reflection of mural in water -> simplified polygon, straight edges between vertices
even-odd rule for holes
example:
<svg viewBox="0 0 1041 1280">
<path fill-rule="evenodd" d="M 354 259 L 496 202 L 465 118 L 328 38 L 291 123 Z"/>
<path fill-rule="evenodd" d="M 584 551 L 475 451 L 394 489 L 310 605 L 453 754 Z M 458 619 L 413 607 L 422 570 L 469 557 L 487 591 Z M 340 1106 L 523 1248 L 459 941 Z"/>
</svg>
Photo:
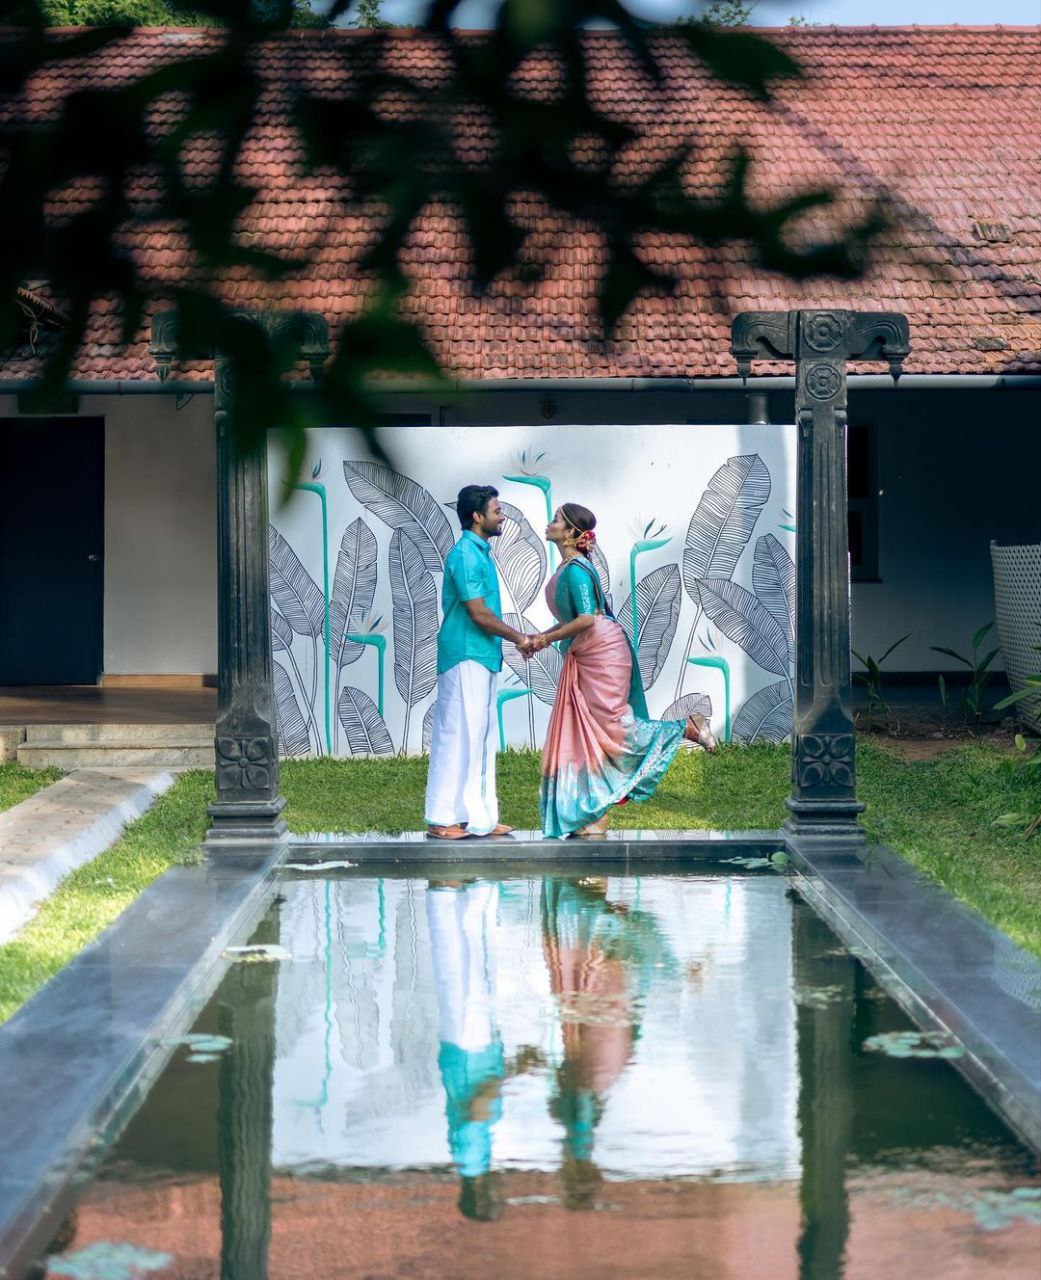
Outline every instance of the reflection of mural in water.
<svg viewBox="0 0 1041 1280">
<path fill-rule="evenodd" d="M 436 683 L 436 641 L 443 562 L 458 533 L 446 509 L 457 488 L 472 477 L 455 461 L 437 496 L 423 484 L 378 462 L 342 459 L 343 486 L 322 480 L 322 458 L 315 462 L 298 510 L 279 511 L 270 530 L 271 590 L 276 702 L 283 754 L 381 755 L 428 750 Z M 689 520 L 681 561 L 660 561 L 674 541 L 659 514 L 629 524 L 632 540 L 625 556 L 628 592 L 616 614 L 634 637 L 644 687 L 651 692 L 670 661 L 676 676 L 669 704 L 651 709 L 667 718 L 713 713 L 722 739 L 782 741 L 791 731 L 796 571 L 789 547 L 770 531 L 753 538 L 776 486 L 761 451 L 728 456 L 712 473 Z M 506 525 L 492 546 L 501 584 L 504 617 L 519 630 L 531 634 L 548 624 L 543 592 L 553 564 L 538 523 L 544 512 L 527 512 L 509 498 L 536 490 L 538 506 L 550 517 L 563 470 L 545 451 L 526 448 L 499 479 Z M 539 747 L 562 667 L 560 653 L 551 646 L 527 662 L 506 642 L 498 702 L 500 743 Z M 610 563 L 610 532 L 620 523 L 618 511 L 598 502 L 596 477 L 577 472 L 564 478 L 598 513 L 601 538 L 593 559 L 612 610 L 612 587 L 623 583 L 622 562 Z M 777 508 L 775 526 L 790 545 L 793 531 L 786 508 Z M 653 567 L 639 575 L 638 560 L 654 557 Z M 686 637 L 681 656 L 675 642 L 682 622 Z M 305 511 L 307 492 L 320 500 Z M 737 691 L 740 707 L 732 714 L 732 692 Z M 388 706 L 387 661 L 393 681 Z M 735 579 L 739 568 L 750 588 Z M 443 461 L 431 456 L 432 471 Z"/>
</svg>

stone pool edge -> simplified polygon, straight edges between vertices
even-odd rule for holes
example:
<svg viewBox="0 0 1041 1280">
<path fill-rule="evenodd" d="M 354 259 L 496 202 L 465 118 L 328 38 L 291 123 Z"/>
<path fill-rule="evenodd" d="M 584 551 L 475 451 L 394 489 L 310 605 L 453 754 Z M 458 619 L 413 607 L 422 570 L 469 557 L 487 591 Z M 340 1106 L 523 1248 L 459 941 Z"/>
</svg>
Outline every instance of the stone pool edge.
<svg viewBox="0 0 1041 1280">
<path fill-rule="evenodd" d="M 5 1137 L 0 1167 L 0 1278 L 18 1280 L 53 1237 L 97 1158 L 139 1104 L 176 1047 L 176 1037 L 189 1026 L 221 980 L 230 962 L 221 952 L 240 934 L 251 930 L 266 911 L 277 883 L 274 873 L 286 854 L 284 844 L 214 855 L 200 866 L 175 866 L 146 888 L 112 925 L 87 946 L 0 1028 L 0 1131 Z"/>
<path fill-rule="evenodd" d="M 789 873 L 795 887 L 921 1030 L 950 1033 L 966 1052 L 952 1063 L 991 1107 L 1028 1146 L 1041 1153 L 1041 962 L 943 887 L 927 878 L 888 847 L 868 845 L 855 852 L 821 842 L 788 840 Z M 1012 978 L 1028 993 L 1024 999 L 1008 989 Z"/>
</svg>

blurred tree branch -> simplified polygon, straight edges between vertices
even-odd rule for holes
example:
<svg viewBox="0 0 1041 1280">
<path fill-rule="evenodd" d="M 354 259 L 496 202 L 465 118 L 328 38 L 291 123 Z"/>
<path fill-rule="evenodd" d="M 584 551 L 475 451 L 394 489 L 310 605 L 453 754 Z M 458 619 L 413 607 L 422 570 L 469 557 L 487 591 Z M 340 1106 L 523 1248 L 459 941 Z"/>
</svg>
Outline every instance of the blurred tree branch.
<svg viewBox="0 0 1041 1280">
<path fill-rule="evenodd" d="M 130 36 L 117 20 L 131 0 L 22 0 L 1 5 L 4 21 L 20 27 L 0 34 L 0 229 L 6 249 L 0 269 L 0 344 L 13 345 L 25 320 L 16 293 L 25 281 L 44 281 L 66 320 L 47 354 L 41 389 L 58 389 L 67 379 L 98 300 L 116 299 L 128 343 L 159 303 L 177 311 L 182 354 L 223 352 L 235 368 L 236 428 L 255 441 L 274 425 L 301 429 L 317 421 L 375 422 L 371 375 L 392 372 L 438 377 L 438 362 L 401 305 L 411 287 L 404 252 L 417 220 L 433 206 L 457 211 L 471 246 L 473 287 L 483 291 L 511 272 L 531 286 L 545 269 L 544 257 L 513 208 L 521 194 L 596 233 L 605 248 L 598 283 L 598 312 L 607 338 L 639 293 L 675 289 L 677 272 L 645 261 L 638 244 L 647 233 L 665 233 L 712 246 L 741 241 L 756 264 L 792 277 L 858 275 L 883 217 L 873 209 L 837 236 L 810 242 L 790 234 L 798 218 L 833 201 L 833 193 L 821 187 L 764 206 L 749 196 L 749 156 L 739 148 L 731 158 L 728 181 L 714 200 L 694 196 L 683 181 L 693 142 L 666 157 L 637 185 L 618 181 L 619 158 L 638 136 L 634 127 L 600 107 L 590 89 L 590 22 L 614 29 L 653 94 L 665 97 L 661 33 L 634 18 L 618 0 L 501 0 L 493 29 L 482 37 L 460 34 L 449 25 L 461 0 L 431 0 L 424 35 L 444 58 L 444 75 L 411 78 L 388 56 L 398 35 L 378 28 L 335 37 L 344 75 L 334 94 L 312 94 L 303 83 L 283 85 L 289 126 L 300 140 L 310 172 L 334 170 L 357 207 L 379 227 L 360 267 L 370 285 L 364 309 L 334 335 L 333 354 L 312 396 L 295 395 L 284 383 L 298 353 L 250 325 L 220 287 L 230 270 L 279 281 L 306 267 L 308 257 L 262 249 L 240 230 L 258 193 L 241 178 L 239 160 L 256 117 L 263 85 L 261 48 L 312 10 L 292 0 L 192 0 L 193 16 L 220 29 L 199 47 L 171 45 L 171 56 L 116 87 L 93 87 L 84 67 Z M 758 34 L 696 22 L 668 28 L 669 48 L 765 103 L 777 81 L 802 75 L 787 53 Z M 128 228 L 185 242 L 194 265 L 189 280 L 158 287 L 128 245 Z M 42 114 L 24 110 L 25 91 L 41 73 L 63 70 L 79 84 Z M 462 156 L 456 127 L 461 107 L 473 113 L 495 142 L 477 165 Z M 529 58 L 549 54 L 559 73 L 550 93 L 516 75 Z M 97 11 L 106 25 L 74 33 L 50 30 L 56 12 Z M 72 216 L 52 217 L 52 196 L 80 183 L 92 193 Z M 186 176 L 186 161 L 203 144 L 210 159 L 205 178 Z M 332 23 L 356 11 L 350 0 L 335 0 L 316 20 Z M 145 172 L 156 191 L 144 206 L 135 190 Z M 162 0 L 141 0 L 148 8 L 170 9 Z"/>
</svg>

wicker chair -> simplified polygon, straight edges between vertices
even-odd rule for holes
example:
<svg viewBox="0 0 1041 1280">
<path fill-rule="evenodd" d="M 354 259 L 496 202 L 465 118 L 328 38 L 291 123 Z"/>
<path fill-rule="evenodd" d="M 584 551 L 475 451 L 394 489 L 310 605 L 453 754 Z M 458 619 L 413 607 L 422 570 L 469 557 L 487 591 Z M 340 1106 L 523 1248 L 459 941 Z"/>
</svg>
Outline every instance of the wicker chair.
<svg viewBox="0 0 1041 1280">
<path fill-rule="evenodd" d="M 1018 546 L 999 546 L 992 541 L 990 545 L 994 580 L 997 629 L 1004 656 L 1006 670 L 1012 690 L 1016 692 L 1026 687 L 1026 677 L 1041 670 L 1041 654 L 1034 646 L 1041 645 L 1041 544 Z M 1035 731 L 1041 732 L 1041 693 L 1017 703 L 1014 709 L 1020 720 Z"/>
</svg>

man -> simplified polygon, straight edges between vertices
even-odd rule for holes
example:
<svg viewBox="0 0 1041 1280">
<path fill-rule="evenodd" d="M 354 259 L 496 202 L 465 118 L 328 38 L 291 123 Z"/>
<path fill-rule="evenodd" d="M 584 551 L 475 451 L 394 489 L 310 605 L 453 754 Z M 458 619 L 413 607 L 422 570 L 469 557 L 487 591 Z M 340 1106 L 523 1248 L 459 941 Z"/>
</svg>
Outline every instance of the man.
<svg viewBox="0 0 1041 1280">
<path fill-rule="evenodd" d="M 506 835 L 512 829 L 499 822 L 495 782 L 496 677 L 502 666 L 502 639 L 509 639 L 528 657 L 531 648 L 529 639 L 502 621 L 498 578 L 489 541 L 500 534 L 504 520 L 495 487 L 467 485 L 459 492 L 456 507 L 463 533 L 446 559 L 442 592 L 443 619 L 438 638 L 438 687 L 433 724 L 425 812 L 429 837 L 452 840 L 475 836 Z"/>
</svg>

